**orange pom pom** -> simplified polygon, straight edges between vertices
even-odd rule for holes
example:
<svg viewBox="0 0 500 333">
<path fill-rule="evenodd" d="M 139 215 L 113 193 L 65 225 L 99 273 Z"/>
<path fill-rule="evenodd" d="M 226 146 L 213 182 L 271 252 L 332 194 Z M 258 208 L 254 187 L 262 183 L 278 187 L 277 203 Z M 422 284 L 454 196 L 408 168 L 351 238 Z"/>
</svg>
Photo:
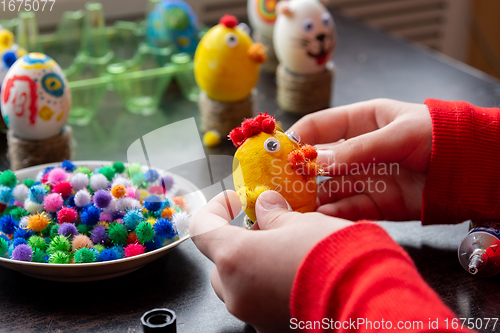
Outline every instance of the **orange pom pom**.
<svg viewBox="0 0 500 333">
<path fill-rule="evenodd" d="M 161 217 L 164 218 L 169 218 L 169 220 L 176 211 L 174 208 L 170 207 L 166 207 L 161 213 Z"/>
<path fill-rule="evenodd" d="M 122 185 L 116 185 L 112 187 L 111 192 L 112 196 L 116 198 L 120 198 L 124 197 L 127 193 L 126 188 Z"/>
<path fill-rule="evenodd" d="M 288 156 L 288 160 L 291 165 L 295 167 L 296 166 L 304 163 L 305 162 L 305 158 L 304 153 L 300 150 L 297 149 L 290 152 Z"/>
<path fill-rule="evenodd" d="M 316 148 L 310 145 L 304 145 L 301 150 L 304 154 L 305 158 L 306 158 L 309 160 L 314 160 L 317 158 L 318 154 Z"/>
<path fill-rule="evenodd" d="M 175 204 L 176 205 L 180 207 L 180 208 L 184 210 L 186 208 L 186 204 L 184 198 L 181 196 L 177 196 L 179 197 L 175 197 L 172 199 Z"/>
<path fill-rule="evenodd" d="M 48 225 L 50 222 L 45 213 L 41 213 L 30 216 L 28 220 L 28 228 L 34 231 L 39 232 L 43 231 Z"/>
</svg>

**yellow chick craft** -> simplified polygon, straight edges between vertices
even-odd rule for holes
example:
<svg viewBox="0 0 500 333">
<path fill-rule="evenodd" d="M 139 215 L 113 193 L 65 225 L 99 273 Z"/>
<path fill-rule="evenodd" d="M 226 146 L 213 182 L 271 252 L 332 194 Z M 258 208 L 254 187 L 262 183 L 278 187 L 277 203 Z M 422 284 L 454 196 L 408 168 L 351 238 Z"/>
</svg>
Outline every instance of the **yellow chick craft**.
<svg viewBox="0 0 500 333">
<path fill-rule="evenodd" d="M 250 37 L 244 29 L 238 25 L 238 21 L 234 16 L 226 15 L 221 18 L 219 24 L 210 29 L 202 38 L 196 50 L 194 60 L 194 71 L 196 80 L 201 89 L 205 91 L 211 99 L 223 102 L 233 102 L 242 100 L 249 96 L 258 79 L 259 73 L 259 64 L 266 60 L 265 47 L 259 43 L 253 43 Z"/>
<path fill-rule="evenodd" d="M 317 152 L 313 146 L 303 144 L 298 134 L 294 132 L 283 133 L 276 128 L 276 122 L 273 117 L 266 113 L 250 119 L 246 119 L 240 126 L 232 130 L 229 137 L 237 148 L 233 164 L 233 179 L 236 191 L 243 206 L 245 212 L 251 222 L 256 222 L 255 204 L 259 195 L 266 190 L 274 190 L 282 194 L 294 211 L 305 212 L 313 211 L 316 203 L 317 191 L 316 177 L 320 172 L 320 168 L 316 162 Z"/>
</svg>

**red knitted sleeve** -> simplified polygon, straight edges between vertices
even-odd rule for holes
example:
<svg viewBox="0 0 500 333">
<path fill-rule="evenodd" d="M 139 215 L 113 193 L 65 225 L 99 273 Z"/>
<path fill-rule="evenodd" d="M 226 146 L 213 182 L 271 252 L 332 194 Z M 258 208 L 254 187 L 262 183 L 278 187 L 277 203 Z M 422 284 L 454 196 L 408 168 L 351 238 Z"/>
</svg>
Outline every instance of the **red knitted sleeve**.
<svg viewBox="0 0 500 333">
<path fill-rule="evenodd" d="M 432 120 L 433 132 L 432 151 L 423 197 L 421 218 L 423 224 L 444 224 L 457 223 L 470 219 L 477 219 L 500 218 L 500 108 L 484 108 L 473 106 L 465 102 L 450 102 L 428 99 L 425 102 L 429 109 Z"/>
<path fill-rule="evenodd" d="M 310 332 L 324 332 L 328 331 L 351 332 L 401 331 L 406 332 L 466 332 L 461 330 L 454 330 L 452 324 L 458 322 L 452 312 L 444 305 L 436 294 L 422 279 L 409 256 L 400 246 L 396 244 L 384 230 L 375 224 L 369 223 L 357 223 L 332 234 L 316 245 L 305 258 L 296 276 L 291 296 L 291 315 L 290 328 Z"/>
</svg>

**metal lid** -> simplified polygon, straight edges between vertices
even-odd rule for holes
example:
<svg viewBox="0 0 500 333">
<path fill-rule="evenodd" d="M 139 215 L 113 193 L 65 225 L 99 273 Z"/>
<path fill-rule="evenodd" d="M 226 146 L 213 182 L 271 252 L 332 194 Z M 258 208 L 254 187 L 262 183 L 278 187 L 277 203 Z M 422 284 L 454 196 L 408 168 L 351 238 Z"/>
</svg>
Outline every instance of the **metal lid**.
<svg viewBox="0 0 500 333">
<path fill-rule="evenodd" d="M 165 308 L 158 308 L 149 311 L 143 314 L 141 318 L 141 322 L 143 327 L 143 332 L 147 333 L 151 332 L 156 333 L 154 332 L 176 333 L 176 317 L 175 312 L 169 309 Z"/>
</svg>

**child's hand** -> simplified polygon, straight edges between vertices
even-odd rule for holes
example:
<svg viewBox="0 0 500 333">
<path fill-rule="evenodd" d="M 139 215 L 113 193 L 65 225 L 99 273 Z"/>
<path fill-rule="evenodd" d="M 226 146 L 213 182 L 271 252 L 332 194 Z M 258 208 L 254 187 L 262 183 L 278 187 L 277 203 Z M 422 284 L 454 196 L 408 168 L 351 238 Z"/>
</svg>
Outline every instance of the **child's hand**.
<svg viewBox="0 0 500 333">
<path fill-rule="evenodd" d="M 319 153 L 318 161 L 332 178 L 319 185 L 318 192 L 320 207 L 316 210 L 326 214 L 352 220 L 367 219 L 409 220 L 420 219 L 422 195 L 432 147 L 432 121 L 426 105 L 407 103 L 385 99 L 378 99 L 320 111 L 306 116 L 293 125 L 290 130 L 299 133 L 305 143 L 317 145 Z"/>
<path fill-rule="evenodd" d="M 277 192 L 267 191 L 260 195 L 256 205 L 257 222 L 251 230 L 229 225 L 232 216 L 236 216 L 241 210 L 239 198 L 234 191 L 226 191 L 228 201 L 222 193 L 212 199 L 193 219 L 190 225 L 190 233 L 195 244 L 203 254 L 215 263 L 216 267 L 211 275 L 211 283 L 216 293 L 232 314 L 255 327 L 260 332 L 280 332 L 289 331 L 290 318 L 289 305 L 291 290 L 296 273 L 302 261 L 311 248 L 325 237 L 338 230 L 351 224 L 350 222 L 316 213 L 303 214 L 289 211 L 285 199 Z M 233 213 L 229 214 L 229 208 Z"/>
</svg>

